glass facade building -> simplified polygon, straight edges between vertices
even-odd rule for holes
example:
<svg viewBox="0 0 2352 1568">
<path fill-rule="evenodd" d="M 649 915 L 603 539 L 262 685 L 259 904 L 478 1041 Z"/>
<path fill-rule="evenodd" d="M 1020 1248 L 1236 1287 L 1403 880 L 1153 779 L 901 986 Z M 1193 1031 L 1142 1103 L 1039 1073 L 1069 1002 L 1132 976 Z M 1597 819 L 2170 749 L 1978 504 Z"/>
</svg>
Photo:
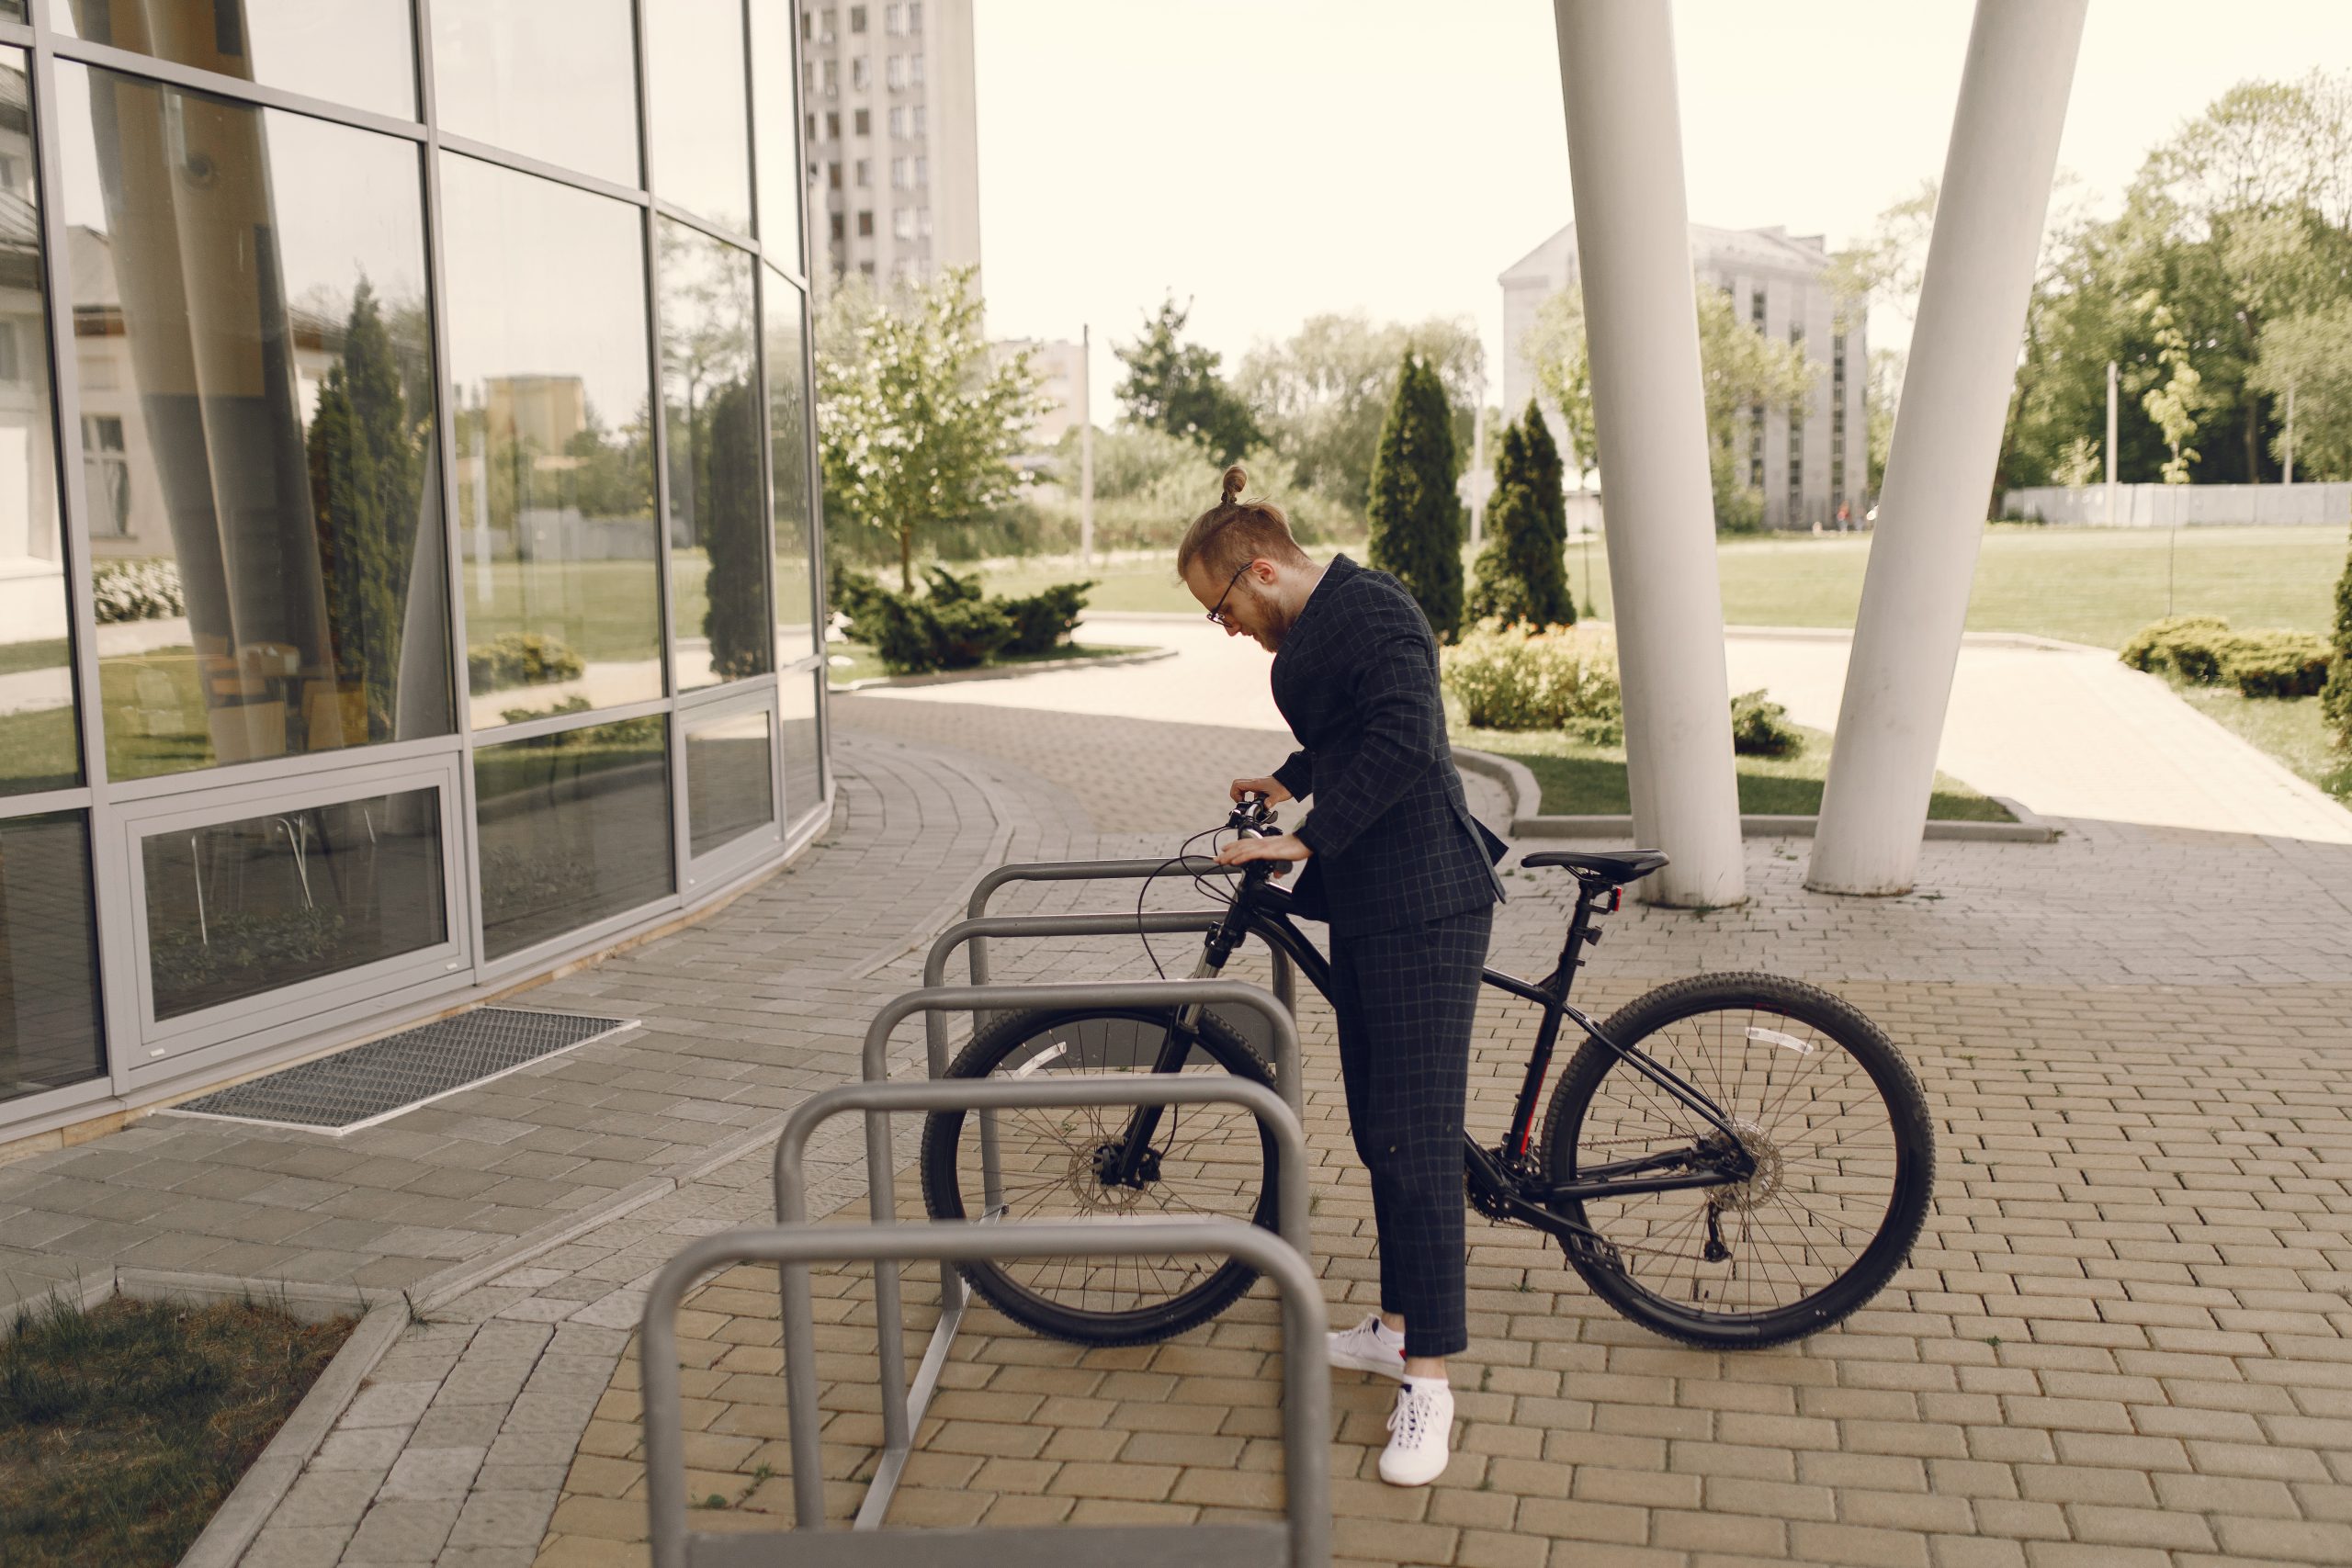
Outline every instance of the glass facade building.
<svg viewBox="0 0 2352 1568">
<path fill-rule="evenodd" d="M 807 843 L 829 814 L 795 8 L 782 0 L 0 0 L 0 1143 L 184 1093 L 532 976 L 697 906 Z"/>
</svg>

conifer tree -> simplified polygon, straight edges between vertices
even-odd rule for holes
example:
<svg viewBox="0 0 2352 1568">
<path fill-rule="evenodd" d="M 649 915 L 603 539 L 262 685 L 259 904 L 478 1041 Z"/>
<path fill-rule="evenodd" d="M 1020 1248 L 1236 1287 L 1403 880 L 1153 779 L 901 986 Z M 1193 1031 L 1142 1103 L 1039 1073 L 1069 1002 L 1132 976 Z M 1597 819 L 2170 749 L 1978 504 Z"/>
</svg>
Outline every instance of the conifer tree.
<svg viewBox="0 0 2352 1568">
<path fill-rule="evenodd" d="M 1468 615 L 1473 620 L 1494 616 L 1507 623 L 1538 626 L 1572 625 L 1577 617 L 1565 570 L 1566 525 L 1562 464 L 1538 407 L 1532 400 L 1522 420 L 1505 426 L 1487 513 L 1487 536 L 1477 560 Z"/>
<path fill-rule="evenodd" d="M 2335 615 L 2332 639 L 2331 672 L 2321 696 L 2323 721 L 2339 747 L 2352 748 L 2352 557 L 2348 559 L 2335 589 Z"/>
<path fill-rule="evenodd" d="M 1440 642 L 1452 641 L 1460 629 L 1464 595 L 1461 553 L 1464 525 L 1455 486 L 1451 412 L 1441 380 L 1433 368 L 1408 351 L 1374 460 L 1368 512 L 1370 565 L 1396 576 L 1417 601 Z"/>
</svg>

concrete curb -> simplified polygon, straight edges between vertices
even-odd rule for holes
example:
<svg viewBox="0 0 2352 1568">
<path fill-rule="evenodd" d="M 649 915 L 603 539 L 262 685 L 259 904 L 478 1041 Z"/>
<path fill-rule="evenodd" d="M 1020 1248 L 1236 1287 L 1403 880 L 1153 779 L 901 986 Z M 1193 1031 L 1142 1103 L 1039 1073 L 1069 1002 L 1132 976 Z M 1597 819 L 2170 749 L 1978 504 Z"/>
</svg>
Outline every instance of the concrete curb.
<svg viewBox="0 0 2352 1568">
<path fill-rule="evenodd" d="M 405 1302 L 396 1300 L 376 1306 L 367 1314 L 220 1506 L 180 1561 L 178 1568 L 234 1568 L 300 1475 L 377 1365 L 408 1325 L 410 1309 Z"/>
<path fill-rule="evenodd" d="M 873 690 L 919 687 L 1012 678 L 1046 672 L 1079 669 L 1103 669 L 1147 663 L 1177 656 L 1177 649 L 1150 648 L 1119 655 L 1037 661 L 1009 666 L 996 666 L 911 675 L 874 677 L 828 686 L 831 693 L 853 694 Z"/>
<path fill-rule="evenodd" d="M 2004 632 L 1969 632 L 1962 635 L 1963 647 L 2003 647 L 2062 652 L 2091 652 L 2112 658 L 2117 650 L 2029 634 Z M 1853 635 L 1850 628 L 1725 626 L 1725 637 L 1761 640 L 1849 642 Z"/>
<path fill-rule="evenodd" d="M 1633 819 L 1627 815 L 1543 815 L 1540 787 L 1526 765 L 1505 756 L 1458 747 L 1453 752 L 1459 765 L 1504 783 L 1513 797 L 1513 813 L 1507 835 L 1512 838 L 1633 840 Z M 2060 829 L 2013 798 L 1988 796 L 2017 818 L 2007 823 L 1929 819 L 1923 831 L 1924 840 L 1988 842 L 2048 843 L 2059 838 Z M 1811 815 L 1742 815 L 1742 837 L 1813 837 L 1819 818 Z"/>
</svg>

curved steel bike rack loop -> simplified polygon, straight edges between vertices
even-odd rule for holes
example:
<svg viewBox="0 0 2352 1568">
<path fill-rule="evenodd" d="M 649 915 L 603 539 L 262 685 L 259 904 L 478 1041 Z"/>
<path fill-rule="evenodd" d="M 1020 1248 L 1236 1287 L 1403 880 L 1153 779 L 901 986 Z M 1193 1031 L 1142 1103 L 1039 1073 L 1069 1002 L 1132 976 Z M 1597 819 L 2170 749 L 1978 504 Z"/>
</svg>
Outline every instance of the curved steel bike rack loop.
<svg viewBox="0 0 2352 1568">
<path fill-rule="evenodd" d="M 1072 1006 L 1229 1007 L 1254 1011 L 1267 1019 L 1279 1083 L 1299 1083 L 1299 1040 L 1290 1011 L 1270 993 L 1245 983 L 1217 978 L 985 987 L 928 987 L 896 997 L 877 1012 L 865 1032 L 862 1057 L 863 1079 L 869 1085 L 888 1080 L 888 1041 L 899 1025 L 914 1013 L 974 1011 L 985 1006 L 1011 1011 Z M 912 1391 L 909 1390 L 901 1335 L 883 1334 L 877 1346 L 885 1450 L 892 1484 L 910 1446 L 910 1431 L 928 1403 L 967 1303 L 962 1278 L 951 1268 L 943 1268 L 940 1317 L 919 1365 Z M 895 1221 L 894 1167 L 888 1110 L 865 1110 L 865 1139 L 870 1215 L 876 1224 Z M 876 1319 L 888 1325 L 904 1323 L 896 1264 L 883 1263 L 876 1267 L 875 1284 Z M 867 1503 L 888 1494 L 879 1469 Z"/>
<path fill-rule="evenodd" d="M 826 1565 L 887 1565 L 912 1562 L 917 1540 L 933 1544 L 919 1559 L 987 1568 L 1040 1568 L 1048 1563 L 1172 1562 L 1167 1531 L 1182 1529 L 1184 1562 L 1327 1568 L 1329 1559 L 1329 1380 L 1319 1343 L 1326 1317 L 1319 1282 L 1307 1261 L 1285 1241 L 1242 1221 L 1213 1218 L 1199 1220 L 1064 1221 L 928 1226 L 785 1227 L 723 1232 L 689 1244 L 657 1274 L 643 1309 L 641 1336 L 650 1533 L 653 1568 L 741 1568 L 789 1560 Z M 693 1535 L 686 1529 L 685 1471 L 675 1316 L 687 1292 L 704 1276 L 728 1264 L 754 1261 L 801 1271 L 817 1260 L 873 1261 L 878 1275 L 898 1259 L 938 1259 L 944 1263 L 1030 1257 L 1115 1256 L 1140 1250 L 1159 1254 L 1231 1256 L 1273 1280 L 1283 1298 L 1286 1517 L 1283 1524 L 1039 1528 L 913 1532 L 797 1534 L 797 1547 L 786 1551 L 777 1535 Z M 816 1461 L 795 1437 L 792 1454 L 796 1482 Z"/>
</svg>

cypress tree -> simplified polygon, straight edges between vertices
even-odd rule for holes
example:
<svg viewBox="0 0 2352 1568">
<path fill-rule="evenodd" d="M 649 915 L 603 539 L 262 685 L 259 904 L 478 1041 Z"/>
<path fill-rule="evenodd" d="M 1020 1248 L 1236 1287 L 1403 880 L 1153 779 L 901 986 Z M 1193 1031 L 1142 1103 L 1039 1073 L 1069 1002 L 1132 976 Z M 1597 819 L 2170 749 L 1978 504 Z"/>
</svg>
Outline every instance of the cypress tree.
<svg viewBox="0 0 2352 1568">
<path fill-rule="evenodd" d="M 1537 626 L 1573 625 L 1577 615 L 1566 577 L 1564 555 L 1566 540 L 1563 465 L 1537 406 L 1532 400 L 1522 420 L 1506 426 L 1495 469 L 1495 486 L 1489 502 L 1487 536 L 1476 566 L 1476 582 L 1467 614 L 1475 620 L 1495 615 L 1508 624 L 1523 623 Z"/>
<path fill-rule="evenodd" d="M 1435 370 L 1410 352 L 1406 355 L 1372 468 L 1368 513 L 1370 565 L 1396 576 L 1419 604 L 1439 641 L 1452 641 L 1459 632 L 1464 587 L 1460 557 L 1464 532 L 1462 510 L 1454 486 L 1454 447 L 1448 400 Z"/>
<path fill-rule="evenodd" d="M 2352 748 L 2352 558 L 2347 558 L 2346 566 L 2336 585 L 2330 676 L 2321 696 L 2323 719 L 2339 747 Z"/>
<path fill-rule="evenodd" d="M 698 466 L 707 474 L 695 520 L 707 551 L 707 602 L 703 629 L 708 639 L 713 670 L 725 681 L 769 671 L 775 656 L 767 622 L 765 542 L 760 512 L 760 427 L 755 389 L 749 378 L 740 378 L 724 386 L 709 400 L 701 440 L 707 444 L 707 462 Z"/>
<path fill-rule="evenodd" d="M 399 359 L 372 287 L 361 280 L 345 325 L 342 359 L 328 369 L 308 434 L 307 451 L 313 512 L 325 581 L 330 636 L 339 681 L 359 686 L 365 694 L 368 734 L 345 739 L 382 740 L 391 736 L 407 581 L 422 499 L 423 433 L 404 396 Z"/>
</svg>

